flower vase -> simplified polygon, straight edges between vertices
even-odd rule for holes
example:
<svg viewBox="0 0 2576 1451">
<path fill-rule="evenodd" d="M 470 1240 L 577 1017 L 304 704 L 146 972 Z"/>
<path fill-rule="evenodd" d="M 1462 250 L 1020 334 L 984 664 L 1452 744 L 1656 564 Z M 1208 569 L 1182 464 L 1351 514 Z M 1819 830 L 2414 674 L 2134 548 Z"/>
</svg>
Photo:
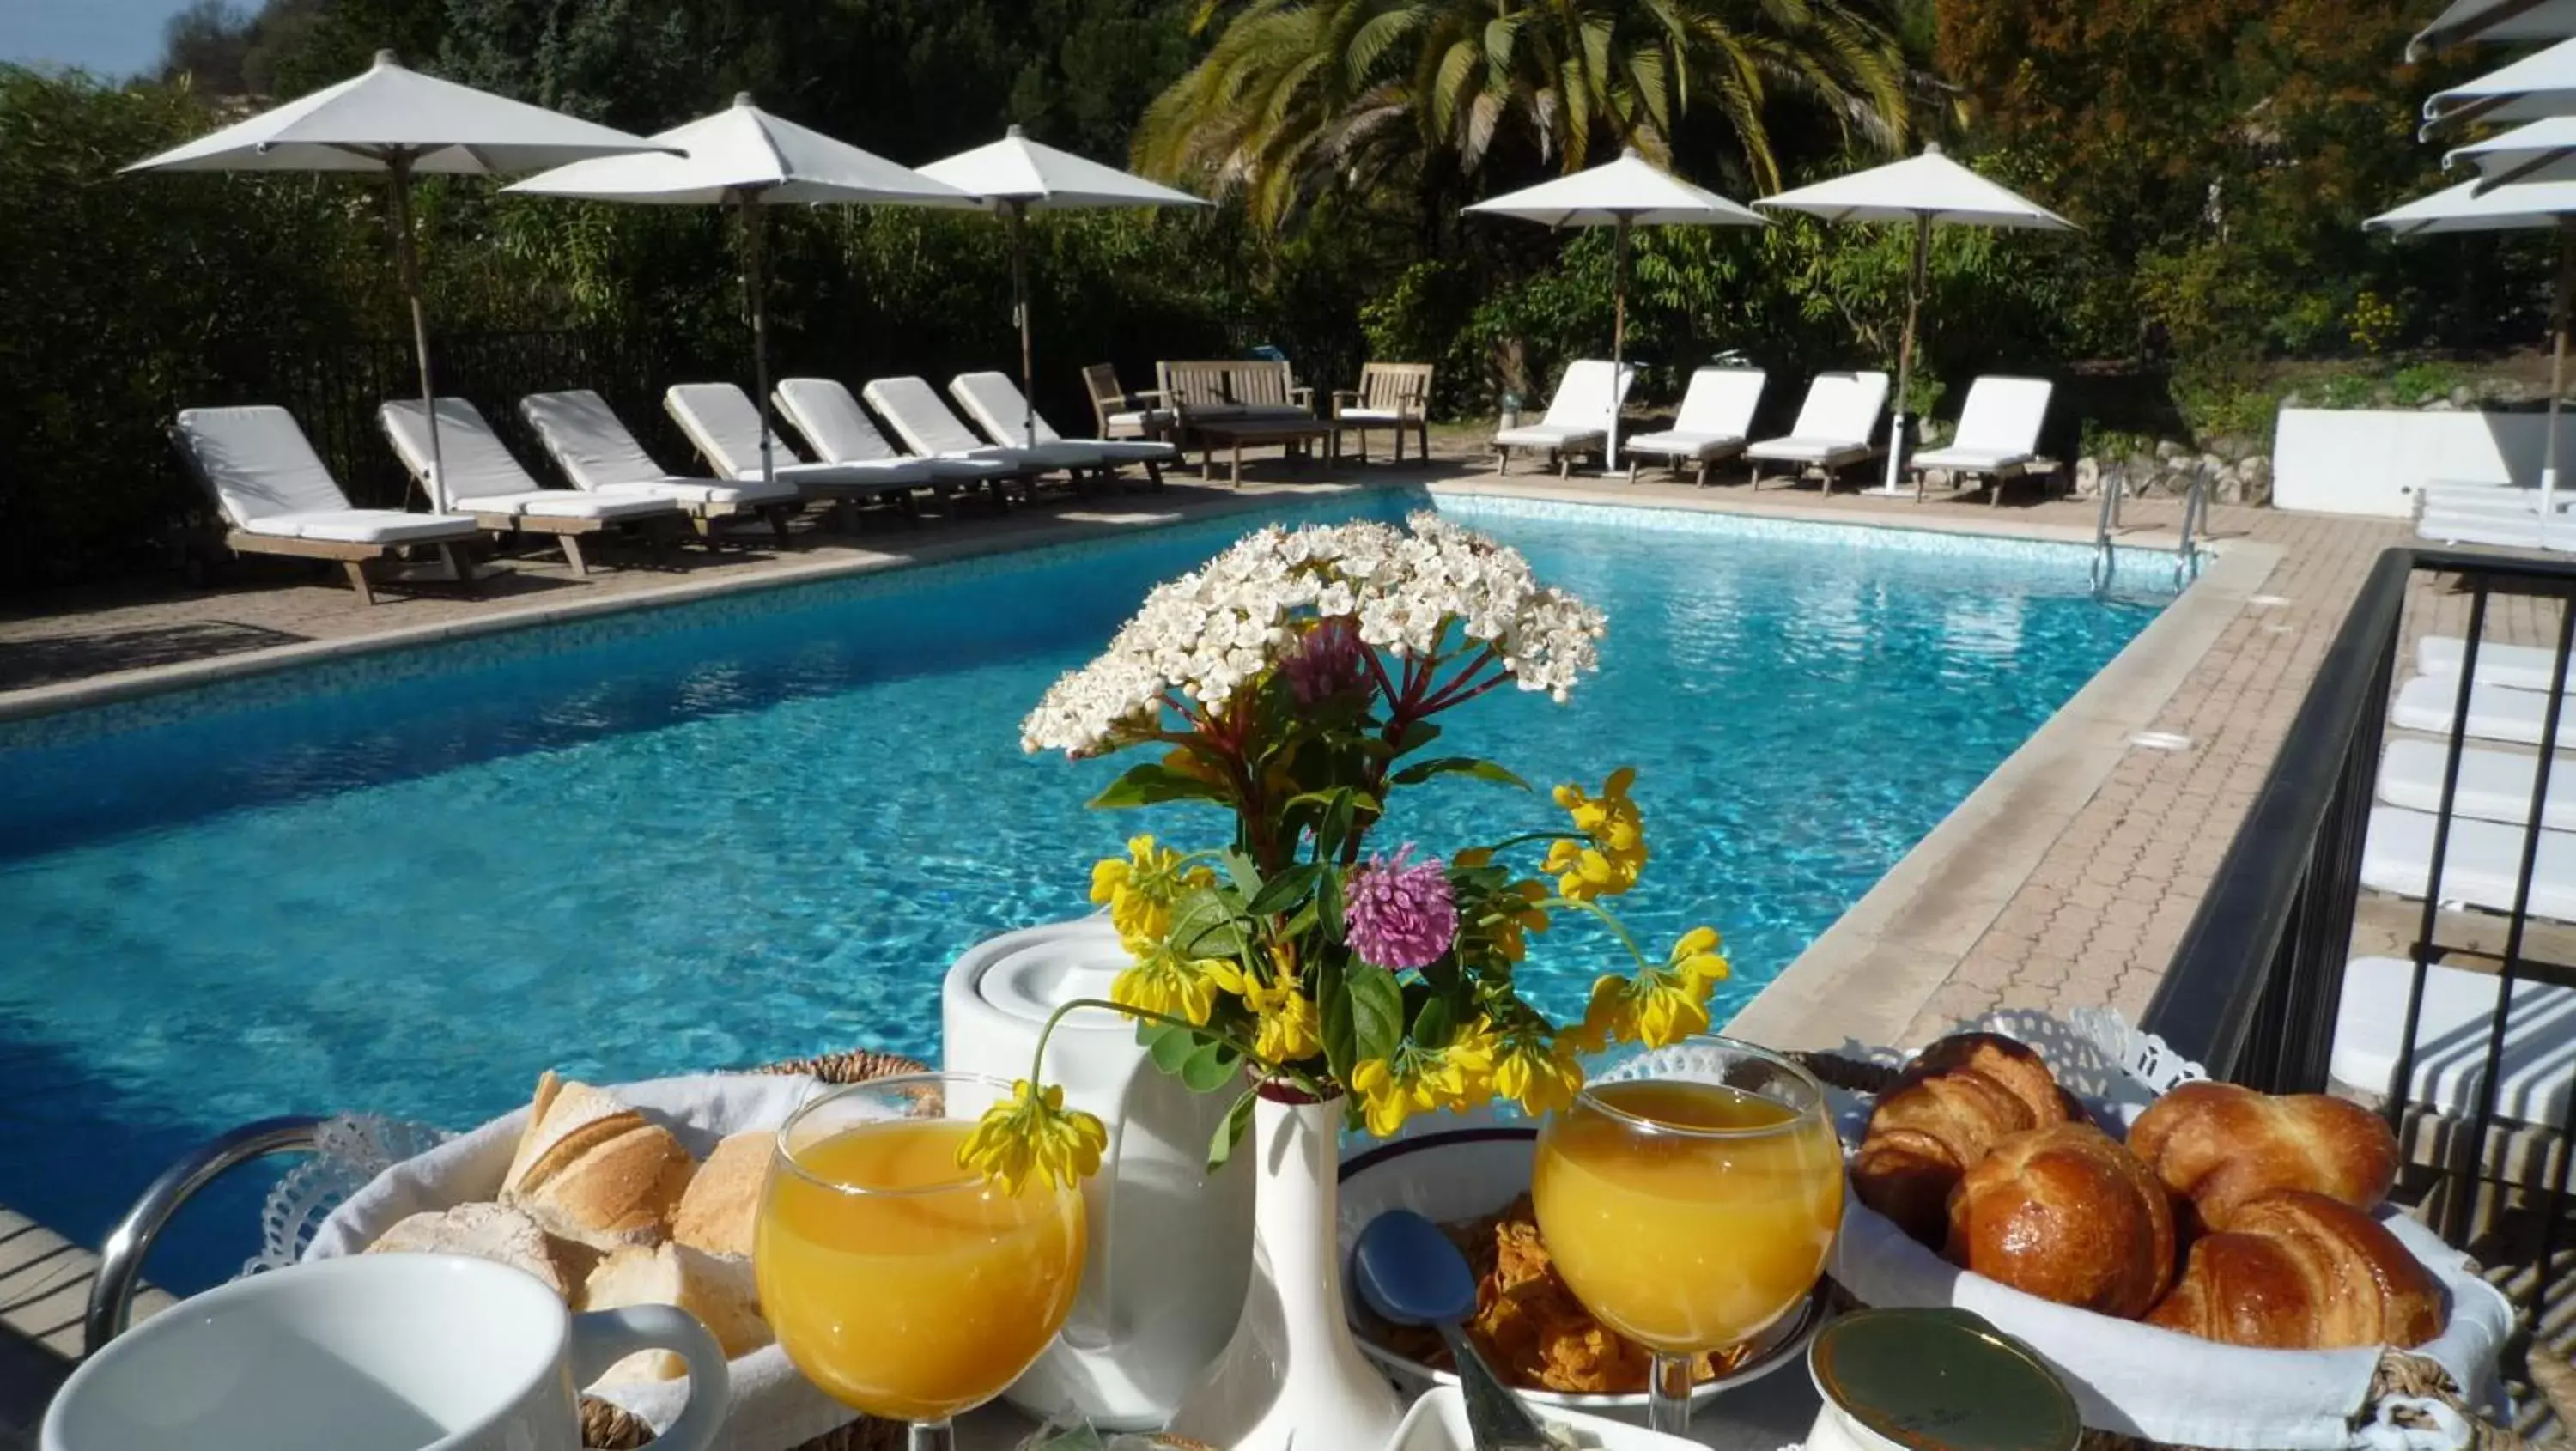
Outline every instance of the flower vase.
<svg viewBox="0 0 2576 1451">
<path fill-rule="evenodd" d="M 1388 1378 L 1361 1353 L 1345 1316 L 1338 1248 L 1338 1136 L 1344 1108 L 1340 1097 L 1315 1102 L 1278 1085 L 1264 1085 L 1256 1099 L 1247 1153 L 1254 1176 L 1254 1244 L 1248 1291 L 1236 1330 L 1205 1378 L 1185 1397 L 1171 1420 L 1171 1432 L 1233 1451 L 1286 1451 L 1291 1448 L 1384 1446 L 1400 1422 L 1403 1407 Z"/>
</svg>

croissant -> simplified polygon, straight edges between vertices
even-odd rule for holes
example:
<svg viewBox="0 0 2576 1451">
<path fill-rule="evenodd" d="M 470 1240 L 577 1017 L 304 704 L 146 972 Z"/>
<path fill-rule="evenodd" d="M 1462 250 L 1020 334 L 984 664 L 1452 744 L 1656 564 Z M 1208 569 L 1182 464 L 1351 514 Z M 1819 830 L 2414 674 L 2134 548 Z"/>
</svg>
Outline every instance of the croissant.
<svg viewBox="0 0 2576 1451">
<path fill-rule="evenodd" d="M 1947 1230 L 1949 1197 L 1965 1172 L 2006 1136 L 2065 1121 L 2069 1116 L 2064 1096 L 2043 1062 L 2026 1046 L 1997 1034 L 1973 1033 L 1944 1038 L 1919 1054 L 1879 1098 L 1851 1167 L 1851 1181 L 1860 1200 L 1923 1243 L 1939 1246 Z"/>
<path fill-rule="evenodd" d="M 2446 1320 L 2439 1283 L 2393 1234 L 2366 1213 L 2325 1195 L 2299 1190 L 2275 1190 L 2235 1204 L 2229 1228 L 2196 1241 L 2180 1282 L 2148 1316 L 2149 1323 L 2227 1344 L 2278 1349 L 2335 1349 L 2386 1345 L 2409 1349 L 2439 1336 Z"/>
<path fill-rule="evenodd" d="M 2090 1125 L 2068 1123 L 2008 1136 L 1967 1171 L 1950 1200 L 1946 1257 L 1970 1270 L 2039 1297 L 2125 1319 L 2141 1317 L 2162 1298 L 2174 1271 L 2175 1231 L 2170 1202 L 2160 1183 L 2126 1149 Z"/>
<path fill-rule="evenodd" d="M 2205 1081 L 2182 1084 L 2148 1107 L 2128 1132 L 2128 1146 L 2176 1196 L 2189 1199 L 2202 1226 L 2230 1230 L 2237 1207 L 2254 1196 L 2281 1189 L 2297 1189 L 2325 1195 L 2357 1209 L 2370 1209 L 2386 1196 L 2397 1174 L 2399 1155 L 2395 1137 L 2380 1117 L 2353 1103 L 2326 1095 L 2270 1096 L 2235 1085 Z"/>
</svg>

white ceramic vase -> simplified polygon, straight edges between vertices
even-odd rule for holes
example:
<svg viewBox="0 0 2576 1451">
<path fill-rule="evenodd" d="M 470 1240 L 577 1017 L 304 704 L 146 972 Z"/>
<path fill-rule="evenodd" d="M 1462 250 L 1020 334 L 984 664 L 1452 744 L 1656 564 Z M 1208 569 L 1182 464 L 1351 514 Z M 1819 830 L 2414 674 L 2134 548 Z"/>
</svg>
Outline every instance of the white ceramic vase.
<svg viewBox="0 0 2576 1451">
<path fill-rule="evenodd" d="M 1253 1263 L 1241 1317 L 1226 1349 L 1173 1415 L 1170 1430 L 1233 1451 L 1288 1451 L 1295 1448 L 1371 1448 L 1385 1445 L 1400 1423 L 1403 1407 L 1389 1380 L 1359 1350 L 1345 1316 L 1337 1233 L 1339 1099 L 1304 1103 L 1266 1089 L 1256 1102 L 1247 1153 L 1255 1179 Z"/>
</svg>

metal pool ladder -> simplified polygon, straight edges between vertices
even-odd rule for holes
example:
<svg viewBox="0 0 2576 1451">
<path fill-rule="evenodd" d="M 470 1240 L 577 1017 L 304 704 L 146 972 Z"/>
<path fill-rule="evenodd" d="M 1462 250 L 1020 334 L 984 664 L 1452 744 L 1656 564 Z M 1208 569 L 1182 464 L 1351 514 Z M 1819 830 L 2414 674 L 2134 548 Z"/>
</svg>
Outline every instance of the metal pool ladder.
<svg viewBox="0 0 2576 1451">
<path fill-rule="evenodd" d="M 2097 600 L 2107 596 L 2112 588 L 2116 571 L 2117 549 L 2113 542 L 2114 531 L 2119 527 L 2119 501 L 2125 489 L 2125 479 L 2106 474 L 2102 477 L 2094 553 L 2091 563 L 2091 588 Z"/>
<path fill-rule="evenodd" d="M 2178 592 L 2197 579 L 2202 558 L 2197 539 L 2206 533 L 2208 470 L 2205 464 L 2195 467 L 2186 497 L 2174 567 L 2175 588 Z M 2114 587 L 2119 550 L 2113 539 L 2120 526 L 2120 502 L 2125 490 L 2125 480 L 2105 479 L 2102 486 L 2091 572 L 2092 591 L 2097 599 L 2107 597 Z"/>
</svg>

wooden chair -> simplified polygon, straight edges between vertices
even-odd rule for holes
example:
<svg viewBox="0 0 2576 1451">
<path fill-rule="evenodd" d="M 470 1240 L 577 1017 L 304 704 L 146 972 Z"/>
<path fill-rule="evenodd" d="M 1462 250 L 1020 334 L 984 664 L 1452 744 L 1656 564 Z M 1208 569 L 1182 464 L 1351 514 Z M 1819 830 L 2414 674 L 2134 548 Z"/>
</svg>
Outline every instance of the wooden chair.
<svg viewBox="0 0 2576 1451">
<path fill-rule="evenodd" d="M 1100 439 L 1160 439 L 1174 431 L 1175 418 L 1160 389 L 1131 393 L 1120 383 L 1114 364 L 1087 365 L 1082 371 L 1094 410 Z"/>
<path fill-rule="evenodd" d="M 1403 443 L 1408 427 L 1417 434 L 1420 460 L 1428 462 L 1427 411 L 1434 369 L 1432 364 L 1370 362 L 1363 365 L 1357 388 L 1333 392 L 1331 414 L 1333 437 L 1330 451 L 1338 457 L 1344 431 L 1358 435 L 1357 461 L 1366 463 L 1366 437 L 1372 428 L 1391 428 L 1395 442 L 1394 461 L 1403 461 Z"/>
</svg>

